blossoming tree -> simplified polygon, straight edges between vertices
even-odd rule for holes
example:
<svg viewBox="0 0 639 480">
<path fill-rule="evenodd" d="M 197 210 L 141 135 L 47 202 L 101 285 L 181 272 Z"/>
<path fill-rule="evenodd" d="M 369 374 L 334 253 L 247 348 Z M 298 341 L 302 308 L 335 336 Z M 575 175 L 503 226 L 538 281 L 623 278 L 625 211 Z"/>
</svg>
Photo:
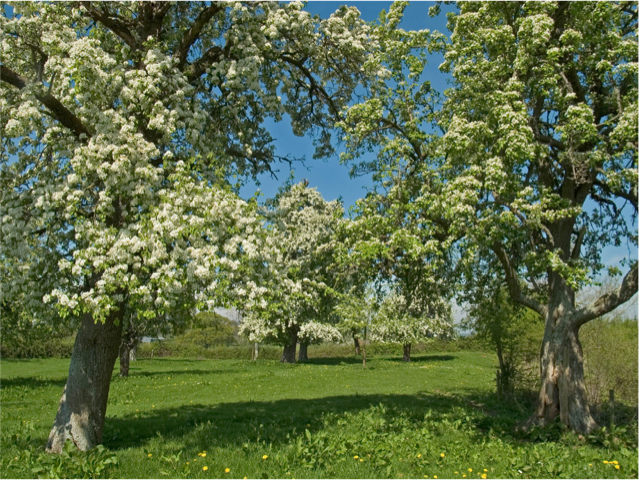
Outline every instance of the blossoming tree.
<svg viewBox="0 0 639 480">
<path fill-rule="evenodd" d="M 35 314 L 44 308 L 42 300 L 54 303 L 61 313 L 82 314 L 67 381 L 46 449 L 58 453 L 66 440 L 72 440 L 81 451 L 100 443 L 112 370 L 117 354 L 127 310 L 145 318 L 167 318 L 193 308 L 241 301 L 245 309 L 260 303 L 261 257 L 257 247 L 263 234 L 255 203 L 241 201 L 226 185 L 227 178 L 268 171 L 277 156 L 263 121 L 289 115 L 294 133 L 317 132 L 317 155 L 330 153 L 330 127 L 362 76 L 368 46 L 367 30 L 356 9 L 341 8 L 327 20 L 314 19 L 299 3 L 149 2 L 128 3 L 84 2 L 39 3 L 15 2 L 1 12 L 2 64 L 0 68 L 0 118 L 4 138 L 0 164 L 2 236 L 1 248 L 2 306 L 20 297 Z"/>
<path fill-rule="evenodd" d="M 268 306 L 257 313 L 252 311 L 241 326 L 241 331 L 251 342 L 269 340 L 284 345 L 282 362 L 294 363 L 297 344 L 300 340 L 307 345 L 314 340 L 330 340 L 341 336 L 337 330 L 328 324 L 334 298 L 331 288 L 334 284 L 335 274 L 332 268 L 335 249 L 335 232 L 342 220 L 343 209 L 339 201 L 326 202 L 316 189 L 308 188 L 308 183 L 304 181 L 283 189 L 269 204 L 264 214 L 268 231 L 264 253 L 270 274 L 263 300 Z"/>
<path fill-rule="evenodd" d="M 629 253 L 614 270 L 627 270 L 620 287 L 587 304 L 577 304 L 575 294 L 603 269 L 601 252 L 606 245 L 628 244 L 628 252 L 637 248 L 637 6 L 632 4 L 559 2 L 538 4 L 532 2 L 519 4 L 463 4 L 459 15 L 451 17 L 452 41 L 445 55 L 444 71 L 450 71 L 456 81 L 445 106 L 443 150 L 446 160 L 442 173 L 446 179 L 443 195 L 436 199 L 440 211 L 451 223 L 451 230 L 464 233 L 466 259 L 493 258 L 499 262 L 513 300 L 537 312 L 546 320 L 540 360 L 541 382 L 538 405 L 529 422 L 545 423 L 557 418 L 576 431 L 589 432 L 597 426 L 588 410 L 579 327 L 625 303 L 637 292 L 637 257 Z"/>
<path fill-rule="evenodd" d="M 407 171 L 421 172 L 427 180 L 418 197 L 411 201 L 428 229 L 459 252 L 465 287 L 483 288 L 471 278 L 488 263 L 501 269 L 513 300 L 539 313 L 545 320 L 545 332 L 540 351 L 541 383 L 539 403 L 529 422 L 548 423 L 557 417 L 572 429 L 586 433 L 596 427 L 589 410 L 583 374 L 583 357 L 578 333 L 581 326 L 625 303 L 637 292 L 636 246 L 637 190 L 637 12 L 635 4 L 554 2 L 482 3 L 462 3 L 458 14 L 450 14 L 451 39 L 447 45 L 439 35 L 424 33 L 424 43 L 402 58 L 393 53 L 402 48 L 397 39 L 408 34 L 384 25 L 377 29 L 380 45 L 380 63 L 406 66 L 391 70 L 400 77 L 351 110 L 344 126 L 354 159 L 367 145 L 381 145 L 379 160 L 370 166 L 376 170 L 388 145 L 401 147 L 410 161 Z M 576 292 L 593 280 L 603 267 L 601 255 L 605 246 L 627 244 L 629 253 L 615 269 L 626 272 L 619 287 L 586 304 L 576 304 Z M 440 114 L 423 102 L 426 82 L 421 77 L 425 63 L 418 53 L 441 48 L 445 53 L 443 69 L 455 78 Z M 438 118 L 435 129 L 427 119 Z M 387 18 L 395 19 L 394 6 Z M 441 129 L 442 139 L 432 138 Z"/>
<path fill-rule="evenodd" d="M 379 308 L 371 327 L 371 339 L 382 343 L 401 343 L 403 347 L 403 362 L 410 362 L 411 349 L 412 343 L 424 342 L 435 337 L 448 333 L 452 326 L 451 304 L 441 299 L 431 302 L 427 310 L 422 309 L 413 310 L 405 297 L 396 291 L 392 291 L 386 295 Z"/>
</svg>

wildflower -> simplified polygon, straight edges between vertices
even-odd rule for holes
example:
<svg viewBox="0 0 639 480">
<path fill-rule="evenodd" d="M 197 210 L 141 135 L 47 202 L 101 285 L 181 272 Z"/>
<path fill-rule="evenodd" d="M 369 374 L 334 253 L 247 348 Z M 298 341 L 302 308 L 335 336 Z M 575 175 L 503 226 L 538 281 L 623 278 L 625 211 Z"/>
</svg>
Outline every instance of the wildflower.
<svg viewBox="0 0 639 480">
<path fill-rule="evenodd" d="M 225 473 L 229 473 L 230 472 L 230 468 L 226 468 L 225 471 Z"/>
<path fill-rule="evenodd" d="M 362 458 L 360 458 L 359 461 L 362 462 L 365 460 Z"/>
<path fill-rule="evenodd" d="M 443 454 L 442 452 L 440 455 L 441 458 L 444 458 L 445 456 L 444 452 Z"/>
<path fill-rule="evenodd" d="M 359 458 L 358 455 L 356 455 L 352 458 L 357 459 Z"/>
<path fill-rule="evenodd" d="M 201 455 L 202 457 L 206 457 L 206 453 L 202 453 Z"/>
<path fill-rule="evenodd" d="M 487 476 L 485 473 L 481 475 L 482 480 L 483 479 L 486 479 L 487 477 Z"/>
<path fill-rule="evenodd" d="M 186 465 L 189 465 L 189 462 L 186 462 Z"/>
<path fill-rule="evenodd" d="M 487 469 L 483 469 L 485 473 L 486 472 L 489 471 Z"/>
<path fill-rule="evenodd" d="M 208 470 L 208 468 L 209 467 L 205 466 L 201 469 L 204 471 Z"/>
<path fill-rule="evenodd" d="M 426 476 L 425 474 L 424 478 L 428 478 L 427 474 Z"/>
<path fill-rule="evenodd" d="M 458 471 L 453 472 L 456 474 L 458 474 Z"/>
<path fill-rule="evenodd" d="M 613 461 L 610 463 L 617 465 L 618 465 L 618 461 Z"/>
<path fill-rule="evenodd" d="M 608 464 L 610 462 L 607 461 L 603 461 L 604 464 Z"/>
<path fill-rule="evenodd" d="M 148 456 L 149 458 L 152 457 L 152 454 L 149 453 Z"/>
<path fill-rule="evenodd" d="M 620 466 L 619 465 L 615 465 L 615 469 L 620 469 Z"/>
<path fill-rule="evenodd" d="M 268 455 L 263 455 L 262 459 L 265 460 L 268 458 Z"/>
<path fill-rule="evenodd" d="M 463 478 L 466 478 L 466 475 L 464 473 Z"/>
<path fill-rule="evenodd" d="M 421 458 L 421 454 L 417 454 L 417 458 Z"/>
<path fill-rule="evenodd" d="M 437 475 L 434 475 L 433 478 L 436 479 L 438 478 Z"/>
<path fill-rule="evenodd" d="M 589 464 L 590 468 L 592 465 L 593 464 Z"/>
<path fill-rule="evenodd" d="M 469 467 L 468 472 L 471 472 L 474 471 L 470 468 Z"/>
</svg>

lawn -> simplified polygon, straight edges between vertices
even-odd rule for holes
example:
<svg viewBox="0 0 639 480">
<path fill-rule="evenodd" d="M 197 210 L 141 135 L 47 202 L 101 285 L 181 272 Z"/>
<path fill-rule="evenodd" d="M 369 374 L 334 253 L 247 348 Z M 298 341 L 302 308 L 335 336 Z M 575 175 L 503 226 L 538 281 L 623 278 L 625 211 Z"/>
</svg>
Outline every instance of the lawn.
<svg viewBox="0 0 639 480">
<path fill-rule="evenodd" d="M 133 362 L 129 379 L 113 376 L 102 451 L 53 457 L 42 453 L 66 378 L 69 360 L 1 360 L 1 471 L 3 477 L 57 476 L 143 478 L 326 478 L 331 477 L 354 478 L 637 478 L 636 425 L 584 439 L 561 429 L 561 425 L 521 434 L 513 428 L 529 413 L 530 406 L 521 402 L 499 402 L 494 395 L 495 358 L 485 353 L 464 351 L 416 356 L 410 365 L 390 356 L 369 359 L 367 370 L 355 358 L 317 359 L 302 364 L 284 365 L 274 361 L 202 360 L 155 359 Z"/>
</svg>

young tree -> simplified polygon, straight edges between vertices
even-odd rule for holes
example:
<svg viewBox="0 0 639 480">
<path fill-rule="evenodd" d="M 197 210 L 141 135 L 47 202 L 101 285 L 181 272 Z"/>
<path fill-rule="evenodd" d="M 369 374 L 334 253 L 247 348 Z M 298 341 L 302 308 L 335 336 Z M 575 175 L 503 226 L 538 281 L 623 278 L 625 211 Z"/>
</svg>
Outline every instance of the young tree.
<svg viewBox="0 0 639 480">
<path fill-rule="evenodd" d="M 442 68 L 454 76 L 454 88 L 449 91 L 442 119 L 446 132 L 442 143 L 445 165 L 439 170 L 445 184 L 441 193 L 428 199 L 451 225 L 450 231 L 465 235 L 462 244 L 466 259 L 493 258 L 498 260 L 513 300 L 537 312 L 546 321 L 541 351 L 541 384 L 538 407 L 529 422 L 547 423 L 558 417 L 575 431 L 590 432 L 596 425 L 589 411 L 583 372 L 583 357 L 579 336 L 579 327 L 627 302 L 637 291 L 637 264 L 634 255 L 628 255 L 622 263 L 628 270 L 620 287 L 588 304 L 576 304 L 574 295 L 602 269 L 601 252 L 608 245 L 637 245 L 637 6 L 631 3 L 563 2 L 494 3 L 462 3 L 460 13 L 449 18 L 453 31 Z"/>
<path fill-rule="evenodd" d="M 264 215 L 268 232 L 264 253 L 270 276 L 264 289 L 264 301 L 268 306 L 258 314 L 252 313 L 242 325 L 241 330 L 252 341 L 268 340 L 284 345 L 282 362 L 294 363 L 297 344 L 300 339 L 301 328 L 308 323 L 325 323 L 335 297 L 330 287 L 334 284 L 335 277 L 332 267 L 336 243 L 334 234 L 342 220 L 343 209 L 339 201 L 326 202 L 316 189 L 308 188 L 308 182 L 303 181 L 298 184 L 285 187 L 268 205 Z"/>
<path fill-rule="evenodd" d="M 372 285 L 365 285 L 364 282 L 357 282 L 348 293 L 342 293 L 339 297 L 339 301 L 335 307 L 335 313 L 341 319 L 337 326 L 340 330 L 348 332 L 354 340 L 356 355 L 360 354 L 360 346 L 362 355 L 363 367 L 366 368 L 366 346 L 367 334 L 377 314 L 378 306 L 376 293 Z M 360 345 L 360 338 L 364 341 Z"/>
<path fill-rule="evenodd" d="M 380 342 L 399 343 L 403 344 L 403 362 L 410 362 L 411 349 L 412 343 L 424 342 L 437 336 L 444 334 L 452 328 L 452 318 L 450 304 L 442 300 L 432 302 L 428 309 L 413 310 L 404 296 L 394 291 L 387 294 L 381 304 L 371 328 L 371 339 Z"/>
<path fill-rule="evenodd" d="M 329 129 L 361 78 L 369 45 L 367 31 L 356 9 L 342 8 L 327 20 L 311 17 L 299 3 L 100 3 L 82 2 L 40 3 L 16 2 L 2 11 L 2 64 L 0 68 L 0 118 L 4 138 L 0 164 L 2 233 L 2 301 L 25 294 L 32 309 L 42 308 L 42 297 L 54 302 L 61 312 L 82 315 L 67 382 L 46 449 L 58 453 L 68 438 L 82 451 L 94 447 L 101 439 L 112 369 L 117 356 L 126 309 L 148 319 L 188 311 L 197 303 L 224 304 L 241 297 L 247 305 L 260 301 L 254 272 L 261 269 L 256 246 L 261 231 L 253 203 L 242 202 L 225 186 L 227 178 L 268 171 L 277 156 L 263 121 L 289 115 L 294 134 L 317 133 L 317 155 L 331 152 Z"/>
<path fill-rule="evenodd" d="M 537 313 L 512 301 L 503 283 L 492 288 L 487 283 L 474 303 L 470 307 L 468 315 L 461 324 L 465 329 L 474 331 L 478 338 L 486 340 L 495 350 L 499 364 L 499 371 L 497 381 L 497 393 L 500 398 L 509 398 L 513 393 L 515 386 L 514 380 L 522 361 L 521 352 L 526 341 L 532 337 L 531 332 L 538 333 L 542 325 L 541 318 Z"/>
</svg>

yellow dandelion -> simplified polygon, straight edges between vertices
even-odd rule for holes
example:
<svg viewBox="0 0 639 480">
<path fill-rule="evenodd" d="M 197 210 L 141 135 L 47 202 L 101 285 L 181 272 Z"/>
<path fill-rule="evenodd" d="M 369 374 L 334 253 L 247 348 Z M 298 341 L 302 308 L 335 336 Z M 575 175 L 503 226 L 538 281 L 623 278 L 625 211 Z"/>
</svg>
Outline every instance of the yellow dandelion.
<svg viewBox="0 0 639 480">
<path fill-rule="evenodd" d="M 607 461 L 603 461 L 604 464 L 608 464 L 610 462 Z"/>
<path fill-rule="evenodd" d="M 357 455 L 356 455 L 352 458 L 357 459 L 360 457 Z"/>
<path fill-rule="evenodd" d="M 485 473 L 481 475 L 482 480 L 483 479 L 486 479 L 487 477 L 487 476 Z"/>
<path fill-rule="evenodd" d="M 421 454 L 417 454 L 417 458 L 421 458 L 422 455 Z"/>
<path fill-rule="evenodd" d="M 362 462 L 365 460 L 362 458 L 360 458 L 359 461 Z"/>
<path fill-rule="evenodd" d="M 469 467 L 468 472 L 471 472 L 474 471 L 470 468 Z"/>
<path fill-rule="evenodd" d="M 206 453 L 202 453 L 201 455 L 202 457 L 206 457 Z"/>
<path fill-rule="evenodd" d="M 262 459 L 265 460 L 268 458 L 268 455 L 263 455 Z"/>
<path fill-rule="evenodd" d="M 152 454 L 149 453 L 148 456 L 149 458 L 152 457 Z"/>
<path fill-rule="evenodd" d="M 186 465 L 189 465 L 189 462 L 186 462 Z"/>
<path fill-rule="evenodd" d="M 425 474 L 424 478 L 428 478 L 427 474 L 426 476 Z"/>
<path fill-rule="evenodd" d="M 592 466 L 592 464 L 589 464 L 589 466 Z"/>
<path fill-rule="evenodd" d="M 618 465 L 618 461 L 613 461 L 610 463 L 617 465 Z"/>
<path fill-rule="evenodd" d="M 619 465 L 615 465 L 615 469 L 620 469 L 620 466 Z"/>
<path fill-rule="evenodd" d="M 445 456 L 444 452 L 443 454 L 442 452 L 440 455 L 441 458 L 444 458 Z"/>
<path fill-rule="evenodd" d="M 229 473 L 230 472 L 230 468 L 226 468 L 225 471 L 225 473 Z"/>
<path fill-rule="evenodd" d="M 453 472 L 456 474 L 458 474 L 458 471 Z"/>
<path fill-rule="evenodd" d="M 489 471 L 487 469 L 483 469 L 484 473 L 485 472 Z"/>
<path fill-rule="evenodd" d="M 466 475 L 464 473 L 463 478 L 466 478 Z"/>
<path fill-rule="evenodd" d="M 208 468 L 209 467 L 205 466 L 201 469 L 204 471 L 208 470 Z"/>
<path fill-rule="evenodd" d="M 438 478 L 437 475 L 434 475 L 433 478 L 436 479 Z"/>
</svg>

